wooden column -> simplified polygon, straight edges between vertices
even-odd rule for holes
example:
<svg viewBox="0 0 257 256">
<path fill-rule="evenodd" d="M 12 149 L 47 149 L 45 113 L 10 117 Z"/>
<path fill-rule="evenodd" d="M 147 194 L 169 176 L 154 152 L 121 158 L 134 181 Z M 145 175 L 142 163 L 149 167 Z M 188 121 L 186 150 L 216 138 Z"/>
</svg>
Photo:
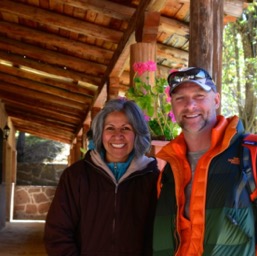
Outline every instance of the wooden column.
<svg viewBox="0 0 257 256">
<path fill-rule="evenodd" d="M 222 90 L 221 89 L 222 63 L 222 52 L 223 30 L 223 17 L 224 13 L 223 8 L 223 0 L 190 0 L 190 30 L 189 53 L 189 66 L 197 66 L 205 68 L 212 76 L 217 85 L 218 91 Z"/>
<path fill-rule="evenodd" d="M 75 148 L 75 159 L 73 160 L 77 161 L 81 159 L 82 155 L 83 155 L 81 151 L 82 145 L 82 136 L 77 136 L 77 141 L 75 145 L 74 144 Z"/>
<path fill-rule="evenodd" d="M 68 165 L 72 165 L 75 161 L 75 153 L 74 144 L 72 144 L 70 148 L 70 153 L 68 159 Z"/>
<path fill-rule="evenodd" d="M 214 34 L 213 57 L 213 61 L 212 76 L 214 80 L 216 83 L 218 91 L 221 93 L 222 85 L 222 62 L 223 42 L 223 33 L 224 23 L 223 25 L 224 19 L 224 10 L 223 3 L 224 5 L 224 0 L 214 0 L 213 3 L 213 30 Z"/>
<path fill-rule="evenodd" d="M 131 45 L 130 67 L 131 68 L 130 75 L 130 82 L 131 86 L 133 85 L 133 81 L 136 74 L 135 73 L 133 69 L 133 64 L 139 62 L 144 62 L 151 61 L 156 62 L 156 44 L 154 43 L 147 43 L 142 42 Z M 142 80 L 144 80 L 148 83 L 152 85 L 154 85 L 155 81 L 155 72 L 146 72 L 141 76 L 140 76 Z"/>
<path fill-rule="evenodd" d="M 132 87 L 135 74 L 133 68 L 133 64 L 137 62 L 146 62 L 151 61 L 156 62 L 156 46 L 158 30 L 159 25 L 160 21 L 160 13 L 156 11 L 150 12 L 145 12 L 142 22 L 137 28 L 136 33 L 136 39 L 137 43 L 131 45 L 130 52 L 130 84 Z M 154 85 L 155 81 L 155 72 L 145 72 L 141 78 L 142 80 L 147 79 L 148 84 Z"/>
<path fill-rule="evenodd" d="M 11 194 L 12 187 L 12 183 L 16 183 L 16 150 L 13 150 L 11 146 L 12 145 L 9 145 L 8 141 L 5 141 L 5 151 L 4 158 L 5 156 L 4 165 L 5 180 L 6 192 L 6 218 L 10 220 L 10 216 L 14 213 L 9 212 L 11 211 L 11 198 L 12 192 Z"/>
<path fill-rule="evenodd" d="M 100 107 L 93 107 L 91 110 L 91 120 L 95 119 L 94 118 L 101 109 Z"/>
<path fill-rule="evenodd" d="M 109 80 L 109 84 L 108 89 L 109 87 L 108 97 L 109 95 L 108 100 L 111 99 L 117 98 L 119 94 L 120 82 L 120 81 L 119 77 L 115 76 L 117 77 L 110 77 Z"/>
<path fill-rule="evenodd" d="M 88 147 L 87 142 L 87 132 L 89 131 L 90 127 L 90 125 L 86 124 L 83 125 L 83 129 L 82 144 L 82 148 L 87 149 L 87 145 Z"/>
</svg>

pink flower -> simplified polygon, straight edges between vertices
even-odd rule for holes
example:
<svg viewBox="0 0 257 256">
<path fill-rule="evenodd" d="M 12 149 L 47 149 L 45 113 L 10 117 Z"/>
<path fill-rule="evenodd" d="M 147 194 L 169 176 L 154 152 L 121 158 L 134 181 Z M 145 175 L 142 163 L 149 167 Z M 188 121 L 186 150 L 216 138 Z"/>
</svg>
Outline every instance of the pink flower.
<svg viewBox="0 0 257 256">
<path fill-rule="evenodd" d="M 150 121 L 150 117 L 145 114 L 144 113 L 144 118 L 146 122 L 149 122 Z"/>
<path fill-rule="evenodd" d="M 157 67 L 155 62 L 153 61 L 149 61 L 145 62 L 136 62 L 133 64 L 133 68 L 134 72 L 138 73 L 139 77 L 140 76 L 145 72 L 150 71 L 156 71 Z"/>
<path fill-rule="evenodd" d="M 142 62 L 137 62 L 133 64 L 134 73 L 135 72 L 136 72 L 140 75 L 142 75 L 146 70 L 147 72 L 147 68 L 148 68 L 147 64 L 146 64 Z"/>
<path fill-rule="evenodd" d="M 173 123 L 176 123 L 176 120 L 173 112 L 171 110 L 168 115 Z"/>
<path fill-rule="evenodd" d="M 153 61 L 150 61 L 146 62 L 148 66 L 148 71 L 156 71 L 157 67 L 155 62 Z"/>
<path fill-rule="evenodd" d="M 141 88 L 141 92 L 145 95 L 147 94 L 147 90 L 143 88 Z"/>
</svg>

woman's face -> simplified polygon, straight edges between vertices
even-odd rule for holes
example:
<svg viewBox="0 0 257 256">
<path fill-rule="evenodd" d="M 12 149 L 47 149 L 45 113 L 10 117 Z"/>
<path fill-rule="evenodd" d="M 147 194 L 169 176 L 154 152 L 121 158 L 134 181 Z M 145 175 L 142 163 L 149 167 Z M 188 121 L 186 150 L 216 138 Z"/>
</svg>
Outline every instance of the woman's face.
<svg viewBox="0 0 257 256">
<path fill-rule="evenodd" d="M 132 126 L 129 122 L 127 117 L 122 111 L 116 111 L 109 114 L 106 118 L 104 124 L 102 138 L 104 147 L 106 151 L 106 158 L 107 162 L 125 162 L 128 158 L 134 147 L 135 132 Z"/>
</svg>

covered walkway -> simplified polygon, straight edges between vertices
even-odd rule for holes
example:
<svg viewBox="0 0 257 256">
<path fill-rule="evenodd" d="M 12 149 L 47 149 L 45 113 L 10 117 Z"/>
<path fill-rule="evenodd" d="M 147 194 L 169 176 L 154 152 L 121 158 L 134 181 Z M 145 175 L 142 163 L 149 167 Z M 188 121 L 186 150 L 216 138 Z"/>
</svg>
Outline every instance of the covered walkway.
<svg viewBox="0 0 257 256">
<path fill-rule="evenodd" d="M 4 229 L 0 231 L 0 256 L 14 256 L 19 255 L 34 256 L 47 256 L 43 243 L 43 237 L 44 223 L 9 222 L 7 222 Z"/>
</svg>

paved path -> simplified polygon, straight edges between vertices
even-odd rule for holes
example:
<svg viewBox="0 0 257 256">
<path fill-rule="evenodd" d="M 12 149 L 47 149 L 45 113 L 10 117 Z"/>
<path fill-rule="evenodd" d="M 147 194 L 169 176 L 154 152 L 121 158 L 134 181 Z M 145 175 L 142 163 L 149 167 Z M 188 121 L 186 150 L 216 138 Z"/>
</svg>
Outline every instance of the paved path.
<svg viewBox="0 0 257 256">
<path fill-rule="evenodd" d="M 47 256 L 43 243 L 42 238 L 43 240 L 43 235 L 44 223 L 33 223 L 7 222 L 5 228 L 0 231 L 0 256 L 17 256 L 21 255 L 32 256 Z"/>
</svg>

